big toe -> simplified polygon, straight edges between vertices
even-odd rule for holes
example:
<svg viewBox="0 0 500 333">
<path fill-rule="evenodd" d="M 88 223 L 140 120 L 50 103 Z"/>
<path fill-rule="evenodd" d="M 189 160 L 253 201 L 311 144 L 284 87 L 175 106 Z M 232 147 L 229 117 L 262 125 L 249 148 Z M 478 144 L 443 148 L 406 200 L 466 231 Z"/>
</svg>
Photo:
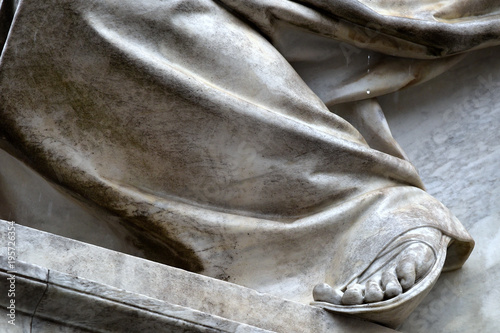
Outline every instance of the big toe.
<svg viewBox="0 0 500 333">
<path fill-rule="evenodd" d="M 429 271 L 436 260 L 436 257 L 434 252 L 430 246 L 423 244 L 419 244 L 419 255 L 415 258 L 416 280 L 423 276 Z"/>
<path fill-rule="evenodd" d="M 416 268 L 414 260 L 408 259 L 402 259 L 398 264 L 396 271 L 401 286 L 403 290 L 407 290 L 412 287 L 415 283 L 416 277 Z"/>
<path fill-rule="evenodd" d="M 401 285 L 404 290 L 411 288 L 415 283 L 418 280 L 426 274 L 430 269 L 435 261 L 435 255 L 431 248 L 425 244 L 414 244 L 408 249 L 401 258 L 397 266 L 396 271 L 398 277 Z"/>
</svg>

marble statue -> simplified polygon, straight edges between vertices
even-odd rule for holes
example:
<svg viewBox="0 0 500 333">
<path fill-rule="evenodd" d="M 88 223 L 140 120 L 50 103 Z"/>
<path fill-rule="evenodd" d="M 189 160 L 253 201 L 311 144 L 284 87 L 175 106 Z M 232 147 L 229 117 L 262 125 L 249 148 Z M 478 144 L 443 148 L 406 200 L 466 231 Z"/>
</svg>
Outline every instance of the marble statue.
<svg viewBox="0 0 500 333">
<path fill-rule="evenodd" d="M 460 61 L 467 51 L 500 44 L 499 5 L 487 1 L 437 0 L 431 1 L 305 0 L 301 2 L 281 0 L 184 0 L 176 1 L 84 0 L 2 0 L 1 5 L 0 48 L 0 132 L 5 150 L 32 168 L 66 196 L 99 213 L 141 237 L 138 246 L 149 247 L 154 260 L 300 302 L 311 303 L 332 311 L 352 314 L 395 327 L 415 308 L 436 281 L 441 271 L 460 268 L 472 250 L 474 242 L 460 222 L 441 203 L 426 193 L 417 171 L 392 136 L 376 97 L 430 80 Z M 0 181 L 0 197 L 13 201 L 4 220 L 16 216 L 15 198 Z M 5 175 L 5 163 L 0 164 L 0 175 Z"/>
</svg>

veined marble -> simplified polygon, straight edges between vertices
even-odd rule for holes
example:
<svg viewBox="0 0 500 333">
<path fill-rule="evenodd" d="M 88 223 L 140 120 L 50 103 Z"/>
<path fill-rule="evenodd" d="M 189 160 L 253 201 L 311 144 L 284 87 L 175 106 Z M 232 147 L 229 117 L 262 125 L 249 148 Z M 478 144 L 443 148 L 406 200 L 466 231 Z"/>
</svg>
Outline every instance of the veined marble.
<svg viewBox="0 0 500 333">
<path fill-rule="evenodd" d="M 410 333 L 425 332 L 459 333 L 466 332 L 495 332 L 500 326 L 500 290 L 495 287 L 500 277 L 500 84 L 500 48 L 480 51 L 470 55 L 455 68 L 424 85 L 407 89 L 380 99 L 394 135 L 418 169 L 428 191 L 451 209 L 468 229 L 476 242 L 476 246 L 468 261 L 461 270 L 442 274 L 435 287 L 402 327 L 401 331 Z"/>
<path fill-rule="evenodd" d="M 434 78 L 460 61 L 465 52 L 500 44 L 499 6 L 487 1 L 475 7 L 464 1 L 405 2 L 392 9 L 393 1 L 270 1 L 196 0 L 169 1 L 97 0 L 9 0 L 1 2 L 0 131 L 8 150 L 56 186 L 47 185 L 47 197 L 57 196 L 56 189 L 90 210 L 82 216 L 81 233 L 97 233 L 87 239 L 183 269 L 291 300 L 361 317 L 395 328 L 406 319 L 435 283 L 442 269 L 457 269 L 467 260 L 475 242 L 457 218 L 426 191 L 417 171 L 392 136 L 376 97 Z M 59 213 L 55 229 L 71 234 L 65 227 L 82 209 L 57 207 L 60 198 L 35 201 L 39 190 L 25 167 L 21 176 L 4 155 L 0 169 L 0 217 L 49 225 L 55 208 Z M 443 131 L 433 136 L 437 152 L 446 145 L 448 137 Z M 74 268 L 78 246 L 61 269 Z M 442 114 L 451 129 L 454 108 Z M 112 265 L 105 270 L 106 279 L 117 278 Z M 445 102 L 461 100 L 445 94 Z M 473 92 L 481 104 L 481 93 Z M 24 207 L 34 209 L 25 215 Z"/>
<path fill-rule="evenodd" d="M 282 299 L 233 284 L 70 239 L 23 226 L 15 225 L 17 258 L 15 266 L 16 284 L 16 327 L 10 326 L 3 319 L 0 323 L 0 328 L 13 333 L 28 331 L 32 325 L 35 332 L 51 333 L 64 332 L 77 333 L 81 330 L 95 332 L 211 332 L 257 333 L 270 332 L 296 333 L 344 332 L 389 333 L 393 330 L 371 323 L 328 313 L 318 308 Z M 0 276 L 3 281 L 10 269 L 6 259 L 7 246 L 0 247 Z M 9 301 L 6 290 L 7 284 L 1 283 L 0 288 L 0 304 L 4 310 Z M 3 245 L 7 243 L 7 222 L 0 220 L 0 239 Z M 26 319 L 33 316 L 33 321 Z"/>
</svg>

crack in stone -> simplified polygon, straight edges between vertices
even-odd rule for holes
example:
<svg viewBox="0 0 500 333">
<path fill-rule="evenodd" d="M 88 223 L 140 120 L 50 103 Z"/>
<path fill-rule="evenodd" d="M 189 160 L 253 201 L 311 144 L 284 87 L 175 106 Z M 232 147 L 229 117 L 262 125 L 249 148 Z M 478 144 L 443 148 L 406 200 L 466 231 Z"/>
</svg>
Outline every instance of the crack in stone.
<svg viewBox="0 0 500 333">
<path fill-rule="evenodd" d="M 35 317 L 37 310 L 48 289 L 49 285 L 50 268 L 47 272 L 46 282 L 46 286 L 44 291 L 36 305 L 34 310 L 31 316 L 30 321 L 30 333 L 32 333 L 33 318 Z"/>
</svg>

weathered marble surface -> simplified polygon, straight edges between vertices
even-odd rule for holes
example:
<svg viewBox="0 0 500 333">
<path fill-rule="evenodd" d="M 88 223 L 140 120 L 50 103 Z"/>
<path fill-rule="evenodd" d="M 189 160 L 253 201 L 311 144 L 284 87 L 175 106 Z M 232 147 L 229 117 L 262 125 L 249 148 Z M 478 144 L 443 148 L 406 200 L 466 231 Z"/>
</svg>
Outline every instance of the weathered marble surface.
<svg viewBox="0 0 500 333">
<path fill-rule="evenodd" d="M 290 2 L 230 1 L 192 1 L 170 2 L 22 0 L 2 53 L 0 76 L 0 132 L 24 155 L 33 168 L 84 202 L 97 205 L 130 228 L 128 233 L 117 233 L 121 241 L 142 232 L 142 239 L 134 239 L 135 243 L 152 244 L 149 258 L 307 304 L 314 284 L 327 282 L 344 295 L 339 303 L 371 311 L 370 302 L 382 302 L 389 309 L 405 296 L 414 301 L 425 294 L 412 284 L 440 272 L 449 237 L 454 239 L 445 268 L 457 268 L 466 260 L 473 243 L 463 226 L 438 202 L 423 192 L 421 179 L 392 138 L 375 100 L 366 100 L 433 77 L 457 62 L 461 56 L 427 60 L 498 43 L 497 7 L 469 8 L 464 2 L 436 1 L 433 6 L 401 6 L 400 11 L 384 10 L 386 3 L 331 1 L 325 5 L 316 1 Z M 296 48 L 295 32 L 307 30 L 306 41 L 320 39 L 335 51 L 323 58 L 308 48 Z M 341 47 L 344 41 L 366 48 L 350 66 Z M 409 242 L 430 244 L 427 253 L 441 254 L 440 258 L 426 259 L 425 251 L 405 255 Z M 399 294 L 388 294 L 382 271 L 387 269 Z M 15 183 L 0 188 L 2 197 L 10 199 L 18 191 Z M 8 206 L 2 213 L 23 209 L 19 202 L 33 203 L 32 195 Z M 385 314 L 395 319 L 394 326 L 413 308 L 405 303 L 405 312 Z M 371 283 L 379 288 L 369 298 L 360 291 Z M 45 209 L 45 203 L 37 203 L 32 218 Z M 271 11 L 277 21 L 255 10 Z M 357 32 L 360 24 L 368 27 L 369 32 Z M 106 244 L 106 237 L 93 237 Z M 354 102 L 344 108 L 336 104 Z M 49 199 L 48 218 L 53 211 Z M 91 213 L 84 218 L 93 223 Z M 434 228 L 428 235 L 422 230 Z M 487 9 L 492 15 L 482 17 Z"/>
<path fill-rule="evenodd" d="M 0 332 L 15 333 L 25 333 L 29 332 L 38 333 L 88 333 L 88 330 L 80 329 L 73 326 L 68 326 L 61 323 L 56 323 L 52 321 L 38 317 L 32 317 L 28 315 L 19 312 L 16 316 L 16 326 L 9 325 L 5 321 L 0 322 Z M 0 316 L 4 317 L 6 315 L 6 311 L 2 308 L 0 311 Z"/>
<path fill-rule="evenodd" d="M 392 330 L 367 322 L 330 314 L 321 309 L 285 300 L 236 285 L 87 244 L 22 226 L 16 226 L 18 261 L 18 274 L 25 277 L 18 280 L 19 293 L 16 300 L 18 310 L 30 313 L 36 312 L 42 317 L 86 329 L 119 330 L 126 326 L 133 331 L 176 332 L 188 328 L 196 332 L 261 332 L 265 331 L 286 332 L 388 332 Z M 6 221 L 0 223 L 1 240 L 5 243 Z M 1 304 L 5 304 L 6 294 L 2 283 Z M 136 318 L 138 322 L 122 320 L 128 317 Z M 4 257 L 2 257 L 2 271 L 6 270 Z M 6 249 L 3 245 L 1 255 L 5 255 Z M 44 281 L 50 281 L 46 291 Z M 26 323 L 25 318 L 21 316 L 21 323 Z M 137 309 L 131 312 L 130 307 Z"/>
<path fill-rule="evenodd" d="M 184 332 L 188 331 L 213 333 L 222 332 L 271 332 L 254 327 L 165 302 L 141 295 L 87 280 L 80 277 L 66 274 L 57 271 L 18 261 L 16 267 L 16 300 L 18 312 L 31 313 L 34 317 L 49 319 L 65 327 L 74 327 L 90 331 L 143 332 Z M 46 327 L 35 327 L 35 332 L 40 330 L 50 332 L 52 326 Z M 0 272 L 1 279 L 5 279 L 7 275 L 2 268 Z M 26 303 L 34 303 L 36 308 L 25 307 Z"/>
<path fill-rule="evenodd" d="M 380 99 L 395 137 L 417 167 L 428 191 L 451 209 L 468 229 L 476 241 L 476 246 L 469 260 L 461 270 L 442 274 L 435 287 L 402 327 L 401 331 L 410 333 L 425 332 L 496 332 L 500 326 L 500 290 L 496 287 L 500 278 L 500 85 L 500 47 L 471 54 L 455 68 L 424 85 L 411 88 Z"/>
<path fill-rule="evenodd" d="M 58 187 L 45 179 L 8 152 L 13 152 L 11 147 L 5 140 L 0 137 L 0 217 L 6 220 L 12 220 L 39 230 L 45 231 L 136 256 L 144 257 L 144 252 L 134 245 L 135 236 L 121 226 L 117 218 L 109 215 L 96 207 L 89 209 L 80 202 L 67 195 Z"/>
</svg>

